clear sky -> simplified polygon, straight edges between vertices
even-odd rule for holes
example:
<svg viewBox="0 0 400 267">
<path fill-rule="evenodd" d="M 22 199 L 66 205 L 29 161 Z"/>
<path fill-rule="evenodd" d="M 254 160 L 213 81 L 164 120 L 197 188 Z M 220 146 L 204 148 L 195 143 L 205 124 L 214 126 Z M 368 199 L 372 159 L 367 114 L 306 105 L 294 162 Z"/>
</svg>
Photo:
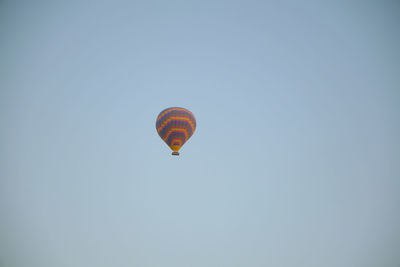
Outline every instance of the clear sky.
<svg viewBox="0 0 400 267">
<path fill-rule="evenodd" d="M 133 267 L 262 267 L 266 266 L 283 267 L 400 267 L 400 5 L 398 1 L 77 1 L 2 1 L 0 8 L 0 267 Z M 197 131 L 181 150 L 181 156 L 175 158 L 156 133 L 154 121 L 161 110 L 172 105 L 190 109 L 197 118 Z"/>
</svg>

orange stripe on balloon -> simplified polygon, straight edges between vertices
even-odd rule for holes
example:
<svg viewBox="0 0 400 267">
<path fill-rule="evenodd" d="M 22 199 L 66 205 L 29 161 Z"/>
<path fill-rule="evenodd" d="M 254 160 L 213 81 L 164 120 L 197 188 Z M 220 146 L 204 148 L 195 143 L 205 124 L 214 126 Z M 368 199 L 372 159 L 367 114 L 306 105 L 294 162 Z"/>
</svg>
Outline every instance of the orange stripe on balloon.
<svg viewBox="0 0 400 267">
<path fill-rule="evenodd" d="M 191 137 L 186 129 L 181 127 L 174 127 L 170 129 L 166 134 L 163 139 L 166 142 L 171 134 L 174 132 L 177 132 L 184 133 L 186 137 L 186 140 L 183 141 L 185 142 Z"/>
<path fill-rule="evenodd" d="M 194 132 L 195 128 L 196 127 L 194 122 L 191 118 L 183 116 L 172 116 L 164 121 L 157 129 L 158 133 L 159 133 L 163 130 L 164 126 L 165 126 L 170 122 L 174 120 L 181 121 L 185 121 L 189 123 L 192 128 L 192 132 Z"/>
<path fill-rule="evenodd" d="M 182 108 L 169 108 L 164 111 L 165 112 L 160 113 L 158 117 L 157 116 L 157 120 L 162 117 L 166 114 L 169 113 L 173 111 L 182 111 L 186 112 L 190 114 L 194 117 L 194 116 L 191 112 L 186 109 Z"/>
</svg>

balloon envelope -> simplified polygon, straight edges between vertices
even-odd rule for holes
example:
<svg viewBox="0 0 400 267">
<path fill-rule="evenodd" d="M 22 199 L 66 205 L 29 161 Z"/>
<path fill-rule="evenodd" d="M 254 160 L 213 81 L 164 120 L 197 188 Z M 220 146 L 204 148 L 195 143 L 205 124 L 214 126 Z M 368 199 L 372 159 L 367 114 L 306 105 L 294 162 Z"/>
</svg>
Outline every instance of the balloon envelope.
<svg viewBox="0 0 400 267">
<path fill-rule="evenodd" d="M 193 134 L 195 130 L 196 126 L 196 120 L 193 114 L 188 110 L 184 108 L 178 107 L 173 107 L 162 110 L 157 118 L 156 123 L 156 128 L 159 135 L 164 141 L 173 151 L 172 155 L 179 155 L 179 152 L 178 152 L 183 145 Z"/>
</svg>

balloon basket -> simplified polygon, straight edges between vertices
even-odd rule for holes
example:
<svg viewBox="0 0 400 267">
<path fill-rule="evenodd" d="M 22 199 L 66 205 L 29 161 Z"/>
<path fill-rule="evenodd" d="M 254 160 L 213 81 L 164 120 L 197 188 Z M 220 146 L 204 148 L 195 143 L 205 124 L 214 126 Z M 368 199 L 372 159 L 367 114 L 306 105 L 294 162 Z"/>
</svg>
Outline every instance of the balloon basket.
<svg viewBox="0 0 400 267">
<path fill-rule="evenodd" d="M 179 156 L 179 152 L 172 152 L 172 155 L 175 156 Z"/>
</svg>

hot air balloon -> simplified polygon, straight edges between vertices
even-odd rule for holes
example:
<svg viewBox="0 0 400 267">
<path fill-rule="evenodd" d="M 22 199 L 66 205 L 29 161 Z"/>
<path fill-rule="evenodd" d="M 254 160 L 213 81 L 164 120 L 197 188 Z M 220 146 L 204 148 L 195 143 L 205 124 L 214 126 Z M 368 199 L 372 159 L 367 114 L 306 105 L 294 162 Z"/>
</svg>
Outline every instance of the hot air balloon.
<svg viewBox="0 0 400 267">
<path fill-rule="evenodd" d="M 183 145 L 193 134 L 195 130 L 196 126 L 196 120 L 193 114 L 188 110 L 184 108 L 178 107 L 172 107 L 162 110 L 157 118 L 156 123 L 156 129 L 159 135 L 164 142 L 170 147 L 172 151 L 172 155 L 178 156 L 180 149 Z"/>
</svg>

